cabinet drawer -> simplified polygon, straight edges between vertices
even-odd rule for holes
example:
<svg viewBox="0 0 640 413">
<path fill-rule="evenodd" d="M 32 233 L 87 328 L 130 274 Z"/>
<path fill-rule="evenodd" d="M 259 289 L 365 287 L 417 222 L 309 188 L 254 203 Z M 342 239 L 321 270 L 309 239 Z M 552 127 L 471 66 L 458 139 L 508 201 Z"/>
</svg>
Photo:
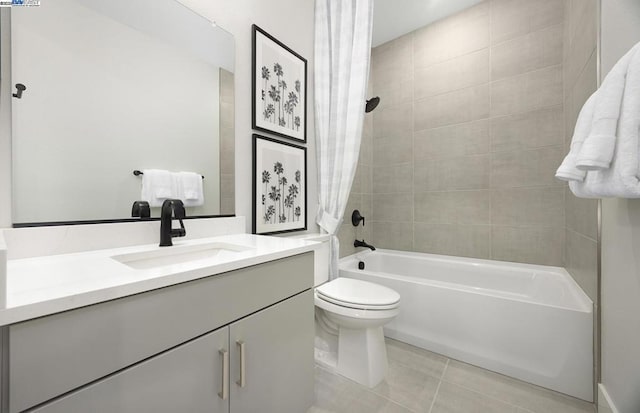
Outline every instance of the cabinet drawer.
<svg viewBox="0 0 640 413">
<path fill-rule="evenodd" d="M 136 295 L 9 326 L 9 373 L 10 377 L 9 398 L 10 413 L 15 413 L 43 402 L 229 323 L 309 288 L 313 285 L 313 252 L 303 254 Z"/>
<path fill-rule="evenodd" d="M 228 351 L 228 326 L 180 346 L 97 382 L 34 410 L 33 413 L 154 413 L 199 412 L 225 413 L 229 412 L 229 399 L 222 400 L 217 393 L 221 391 L 223 377 L 220 350 Z"/>
</svg>

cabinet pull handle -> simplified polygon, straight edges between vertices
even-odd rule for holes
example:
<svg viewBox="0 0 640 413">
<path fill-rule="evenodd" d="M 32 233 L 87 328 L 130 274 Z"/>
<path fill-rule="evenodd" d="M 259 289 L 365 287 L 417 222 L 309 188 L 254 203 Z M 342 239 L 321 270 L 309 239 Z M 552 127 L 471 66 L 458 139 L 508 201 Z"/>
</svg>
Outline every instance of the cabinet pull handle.
<svg viewBox="0 0 640 413">
<path fill-rule="evenodd" d="M 229 394 L 229 351 L 222 349 L 218 351 L 222 358 L 222 388 L 218 395 L 222 400 L 226 400 L 228 398 Z"/>
<path fill-rule="evenodd" d="M 245 351 L 245 345 L 244 341 L 236 341 L 236 343 L 239 349 L 240 363 L 239 367 L 240 369 L 240 375 L 239 379 L 236 383 L 242 388 L 246 386 L 245 373 L 246 362 Z"/>
</svg>

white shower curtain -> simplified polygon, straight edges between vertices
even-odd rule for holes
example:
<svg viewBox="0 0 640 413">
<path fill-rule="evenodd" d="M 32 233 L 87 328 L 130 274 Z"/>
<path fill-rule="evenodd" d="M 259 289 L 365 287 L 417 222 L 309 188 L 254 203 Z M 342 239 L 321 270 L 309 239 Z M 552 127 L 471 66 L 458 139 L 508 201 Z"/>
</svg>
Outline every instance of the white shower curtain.
<svg viewBox="0 0 640 413">
<path fill-rule="evenodd" d="M 342 221 L 356 169 L 360 146 L 369 69 L 373 12 L 373 0 L 316 0 L 315 20 L 315 109 L 319 194 L 318 225 L 331 235 L 331 251 L 330 274 L 331 279 L 338 276 L 338 267 L 339 243 L 336 235 Z"/>
</svg>

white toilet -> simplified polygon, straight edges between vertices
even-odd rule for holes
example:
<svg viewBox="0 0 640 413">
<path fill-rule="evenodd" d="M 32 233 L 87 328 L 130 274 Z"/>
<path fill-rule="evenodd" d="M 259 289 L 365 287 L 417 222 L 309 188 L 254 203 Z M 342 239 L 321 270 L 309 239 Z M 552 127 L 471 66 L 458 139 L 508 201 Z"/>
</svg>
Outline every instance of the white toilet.
<svg viewBox="0 0 640 413">
<path fill-rule="evenodd" d="M 324 243 L 315 253 L 315 287 L 316 323 L 316 361 L 342 375 L 368 387 L 374 387 L 384 379 L 387 369 L 387 357 L 383 331 L 383 326 L 399 314 L 400 295 L 392 289 L 373 283 L 342 277 L 328 282 L 329 244 L 329 236 L 320 235 L 306 239 Z"/>
</svg>

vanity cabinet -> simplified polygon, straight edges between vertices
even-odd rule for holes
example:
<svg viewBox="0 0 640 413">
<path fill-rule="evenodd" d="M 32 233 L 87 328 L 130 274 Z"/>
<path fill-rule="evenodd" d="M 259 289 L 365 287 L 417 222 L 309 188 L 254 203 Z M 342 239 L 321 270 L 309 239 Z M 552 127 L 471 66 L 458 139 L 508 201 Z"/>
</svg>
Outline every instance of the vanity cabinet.
<svg viewBox="0 0 640 413">
<path fill-rule="evenodd" d="M 8 326 L 8 359 L 8 407 L 2 412 L 17 413 L 27 410 L 41 413 L 70 412 L 225 412 L 240 413 L 259 412 L 296 413 L 305 411 L 313 402 L 313 340 L 314 336 L 313 303 L 313 253 L 306 253 L 95 305 Z"/>
</svg>

